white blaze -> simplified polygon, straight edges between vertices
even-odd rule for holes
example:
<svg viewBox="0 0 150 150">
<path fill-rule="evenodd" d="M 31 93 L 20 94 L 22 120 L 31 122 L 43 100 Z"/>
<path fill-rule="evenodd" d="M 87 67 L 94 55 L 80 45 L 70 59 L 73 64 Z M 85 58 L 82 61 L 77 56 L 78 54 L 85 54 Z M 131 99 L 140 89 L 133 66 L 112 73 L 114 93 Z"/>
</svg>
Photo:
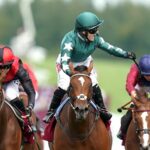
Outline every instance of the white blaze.
<svg viewBox="0 0 150 150">
<path fill-rule="evenodd" d="M 143 125 L 143 129 L 148 129 L 148 127 L 147 123 L 146 118 L 148 115 L 148 113 L 147 112 L 143 112 L 141 116 L 142 117 Z M 149 136 L 149 134 L 147 133 L 143 135 L 144 142 L 143 145 L 145 148 L 148 144 Z"/>
<path fill-rule="evenodd" d="M 83 77 L 81 77 L 77 80 L 79 80 L 82 86 L 83 86 L 83 85 L 85 81 Z"/>
</svg>

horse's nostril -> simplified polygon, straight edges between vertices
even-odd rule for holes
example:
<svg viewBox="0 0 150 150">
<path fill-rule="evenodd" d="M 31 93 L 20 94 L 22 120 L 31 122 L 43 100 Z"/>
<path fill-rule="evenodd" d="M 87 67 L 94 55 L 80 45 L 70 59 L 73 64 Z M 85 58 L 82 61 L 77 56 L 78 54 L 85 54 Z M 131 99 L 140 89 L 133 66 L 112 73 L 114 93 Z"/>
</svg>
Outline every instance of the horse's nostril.
<svg viewBox="0 0 150 150">
<path fill-rule="evenodd" d="M 75 107 L 75 111 L 79 111 L 79 107 Z"/>
<path fill-rule="evenodd" d="M 85 111 L 88 111 L 88 107 L 87 108 L 86 106 Z"/>
<path fill-rule="evenodd" d="M 142 148 L 142 144 L 140 142 L 140 148 Z"/>
<path fill-rule="evenodd" d="M 144 145 L 140 143 L 140 149 L 143 150 L 150 150 L 150 144 L 146 146 L 144 146 Z"/>
</svg>

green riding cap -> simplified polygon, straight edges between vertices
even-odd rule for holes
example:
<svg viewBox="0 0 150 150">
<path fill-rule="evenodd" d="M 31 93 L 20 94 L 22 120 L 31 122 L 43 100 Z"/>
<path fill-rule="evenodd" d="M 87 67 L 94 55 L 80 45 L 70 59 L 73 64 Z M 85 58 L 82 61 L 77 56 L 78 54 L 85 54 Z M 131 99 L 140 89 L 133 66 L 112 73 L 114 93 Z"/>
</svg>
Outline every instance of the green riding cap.
<svg viewBox="0 0 150 150">
<path fill-rule="evenodd" d="M 83 31 L 90 30 L 96 28 L 98 28 L 100 25 L 101 24 L 103 23 L 103 20 L 98 18 L 96 15 L 90 12 L 84 12 L 80 14 L 79 14 L 76 19 L 75 26 L 75 31 Z"/>
</svg>

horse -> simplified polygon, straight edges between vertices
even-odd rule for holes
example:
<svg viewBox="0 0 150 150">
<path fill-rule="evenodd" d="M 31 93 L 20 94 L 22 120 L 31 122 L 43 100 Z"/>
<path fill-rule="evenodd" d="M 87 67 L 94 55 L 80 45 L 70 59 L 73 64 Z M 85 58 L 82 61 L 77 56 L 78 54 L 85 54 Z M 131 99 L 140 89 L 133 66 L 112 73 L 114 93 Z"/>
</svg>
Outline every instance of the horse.
<svg viewBox="0 0 150 150">
<path fill-rule="evenodd" d="M 150 100 L 148 97 L 147 93 L 142 89 L 139 91 L 137 91 L 138 95 L 138 100 L 131 100 L 130 103 L 131 101 L 134 105 L 134 107 L 130 108 L 125 107 L 122 109 L 127 109 L 132 111 L 132 119 L 128 128 L 127 133 L 125 140 L 125 149 L 128 150 L 150 150 Z"/>
<path fill-rule="evenodd" d="M 90 73 L 93 67 L 91 62 L 91 64 L 88 68 L 84 66 L 78 67 L 75 69 L 72 64 L 68 65 L 70 66 L 71 73 L 72 75 L 70 79 L 70 86 L 68 92 L 68 100 L 65 104 L 60 113 L 56 118 L 57 122 L 54 133 L 54 141 L 51 145 L 50 143 L 50 148 L 53 150 L 92 150 L 111 150 L 112 143 L 112 139 L 111 135 L 110 130 L 108 130 L 100 117 L 99 112 L 97 108 L 92 99 L 92 82 L 90 77 Z"/>
<path fill-rule="evenodd" d="M 22 149 L 27 150 L 43 150 L 43 147 L 41 141 L 41 137 L 40 140 L 38 135 L 35 135 L 35 137 L 37 141 L 33 144 L 23 143 L 23 136 L 22 129 L 18 120 L 16 116 L 15 115 L 16 113 L 8 101 L 6 100 L 4 91 L 2 87 L 1 85 L 0 90 L 0 150 L 18 150 Z M 36 124 L 35 116 L 33 112 L 32 114 L 33 114 L 31 118 L 32 118 L 33 122 Z M 22 119 L 19 116 L 20 120 Z"/>
<path fill-rule="evenodd" d="M 18 121 L 12 110 L 8 105 L 5 100 L 4 93 L 3 89 L 0 86 L 0 150 L 20 150 L 22 141 L 22 131 Z"/>
</svg>

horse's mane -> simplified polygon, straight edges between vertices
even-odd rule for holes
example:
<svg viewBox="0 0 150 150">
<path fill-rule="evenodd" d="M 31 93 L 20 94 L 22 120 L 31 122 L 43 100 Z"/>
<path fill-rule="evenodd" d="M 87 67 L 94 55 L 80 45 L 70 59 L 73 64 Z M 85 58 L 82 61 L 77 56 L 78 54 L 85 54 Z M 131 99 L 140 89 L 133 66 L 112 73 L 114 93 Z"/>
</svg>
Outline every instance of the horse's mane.
<svg viewBox="0 0 150 150">
<path fill-rule="evenodd" d="M 149 102 L 150 98 L 149 100 L 148 94 L 145 90 L 144 88 L 139 88 L 141 89 L 136 89 L 136 92 L 140 102 L 142 103 L 146 103 Z"/>
<path fill-rule="evenodd" d="M 87 71 L 88 67 L 87 69 L 87 66 L 81 65 L 82 66 L 78 66 L 74 68 L 76 72 L 77 71 L 80 72 Z"/>
</svg>

